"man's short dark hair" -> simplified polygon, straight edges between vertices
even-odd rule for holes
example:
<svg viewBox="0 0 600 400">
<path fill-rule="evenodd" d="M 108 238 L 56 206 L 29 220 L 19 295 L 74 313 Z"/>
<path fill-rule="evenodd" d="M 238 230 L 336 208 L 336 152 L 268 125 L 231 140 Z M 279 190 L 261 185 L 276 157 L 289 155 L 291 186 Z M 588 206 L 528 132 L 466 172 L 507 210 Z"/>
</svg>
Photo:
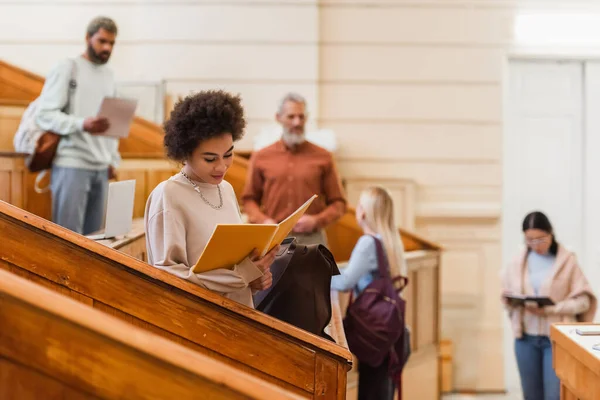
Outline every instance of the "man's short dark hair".
<svg viewBox="0 0 600 400">
<path fill-rule="evenodd" d="M 168 120 L 164 125 L 165 136 L 164 140 L 167 156 L 171 159 L 178 161 L 184 161 L 188 159 L 199 144 L 203 141 L 228 133 L 232 135 L 233 141 L 239 140 L 243 135 L 246 124 L 243 109 L 239 95 L 233 95 L 221 90 L 204 91 L 191 95 L 180 101 L 176 104 Z"/>
<path fill-rule="evenodd" d="M 116 35 L 118 31 L 116 23 L 110 18 L 102 16 L 98 16 L 91 21 L 88 25 L 87 30 L 87 35 L 91 37 L 95 34 L 101 29 L 105 30 Z"/>
</svg>

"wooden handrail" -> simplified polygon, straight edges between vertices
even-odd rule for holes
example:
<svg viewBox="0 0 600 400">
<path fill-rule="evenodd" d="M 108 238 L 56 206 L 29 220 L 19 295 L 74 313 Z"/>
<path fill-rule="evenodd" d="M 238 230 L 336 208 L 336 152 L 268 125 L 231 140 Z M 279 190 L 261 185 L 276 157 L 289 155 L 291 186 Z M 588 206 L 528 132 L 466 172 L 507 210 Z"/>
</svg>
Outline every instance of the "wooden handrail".
<svg viewBox="0 0 600 400">
<path fill-rule="evenodd" d="M 116 251 L 87 238 L 44 219 L 22 210 L 0 200 L 0 217 L 4 214 L 31 227 L 39 229 L 73 244 L 78 247 L 84 249 L 88 252 L 126 266 L 151 278 L 155 279 L 192 294 L 219 307 L 241 315 L 262 325 L 267 326 L 293 337 L 299 338 L 303 341 L 324 349 L 342 358 L 348 359 L 348 353 L 339 346 L 288 324 L 283 324 L 277 320 L 270 317 L 265 314 L 241 305 L 236 302 L 170 274 L 160 270 L 140 261 Z"/>
<path fill-rule="evenodd" d="M 0 98 L 0 106 L 17 107 L 21 107 L 25 108 L 29 105 L 31 101 L 23 99 L 5 98 Z"/>
<path fill-rule="evenodd" d="M 348 350 L 334 343 L 277 320 L 126 255 L 3 202 L 0 202 L 0 230 L 5 236 L 0 251 L 0 267 L 37 282 L 43 282 L 51 288 L 70 295 L 95 307 L 186 345 L 204 354 L 208 354 L 296 393 L 317 393 L 324 381 L 329 382 L 326 397 L 334 396 L 345 384 L 345 372 L 351 365 L 351 356 Z"/>
<path fill-rule="evenodd" d="M 171 396 L 178 394 L 184 398 L 195 398 L 199 392 L 255 399 L 295 399 L 306 398 L 291 393 L 230 366 L 138 328 L 0 269 L 0 320 L 2 324 L 0 335 L 3 343 L 14 343 L 10 348 L 0 345 L 0 357 L 5 357 L 11 362 L 34 369 L 44 368 L 43 372 L 51 377 L 83 390 L 103 393 L 111 398 L 120 398 L 126 393 L 118 391 L 124 389 L 143 398 L 154 398 L 162 393 Z M 0 382 L 0 393 L 10 394 L 19 390 L 12 382 Z M 149 376 L 163 381 L 162 387 L 157 387 L 146 380 Z M 105 352 L 111 355 L 110 359 L 94 357 L 94 352 Z M 37 385 L 33 385 L 34 396 L 45 396 Z M 100 344 L 101 348 L 89 348 L 91 343 Z M 113 367 L 110 371 L 104 370 L 109 362 Z M 60 339 L 62 343 L 52 344 L 53 339 Z M 59 363 L 51 359 L 60 355 Z M 106 376 L 106 382 L 96 377 Z M 164 388 L 165 381 L 173 382 Z M 26 329 L 28 325 L 38 328 Z M 75 364 L 67 365 L 71 359 Z"/>
</svg>

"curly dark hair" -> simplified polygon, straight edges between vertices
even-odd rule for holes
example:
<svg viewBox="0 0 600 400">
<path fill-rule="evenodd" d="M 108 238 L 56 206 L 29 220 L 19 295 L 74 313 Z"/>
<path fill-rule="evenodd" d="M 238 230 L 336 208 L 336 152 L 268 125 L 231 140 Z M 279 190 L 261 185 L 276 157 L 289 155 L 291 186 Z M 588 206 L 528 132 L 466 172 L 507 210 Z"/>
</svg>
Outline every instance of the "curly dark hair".
<svg viewBox="0 0 600 400">
<path fill-rule="evenodd" d="M 164 140 L 167 156 L 171 159 L 182 162 L 189 158 L 195 149 L 202 141 L 228 133 L 232 135 L 233 142 L 242 138 L 246 122 L 240 96 L 231 94 L 221 90 L 211 90 L 201 92 L 188 96 L 176 104 L 168 120 L 164 125 L 165 136 Z"/>
</svg>

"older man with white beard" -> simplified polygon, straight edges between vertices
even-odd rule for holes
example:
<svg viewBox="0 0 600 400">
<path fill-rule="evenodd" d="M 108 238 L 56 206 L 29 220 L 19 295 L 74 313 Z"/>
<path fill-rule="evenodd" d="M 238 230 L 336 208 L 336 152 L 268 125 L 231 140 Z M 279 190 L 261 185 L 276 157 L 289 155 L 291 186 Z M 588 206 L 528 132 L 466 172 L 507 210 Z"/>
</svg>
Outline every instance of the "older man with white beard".
<svg viewBox="0 0 600 400">
<path fill-rule="evenodd" d="M 302 96 L 290 92 L 282 99 L 275 118 L 281 125 L 283 129 L 281 140 L 253 154 L 243 194 L 243 206 L 251 223 L 264 224 L 281 222 L 314 194 L 319 196 L 296 225 L 292 232 L 300 244 L 326 244 L 325 228 L 343 215 L 346 209 L 346 201 L 340 179 L 330 152 L 305 140 L 306 102 Z"/>
</svg>

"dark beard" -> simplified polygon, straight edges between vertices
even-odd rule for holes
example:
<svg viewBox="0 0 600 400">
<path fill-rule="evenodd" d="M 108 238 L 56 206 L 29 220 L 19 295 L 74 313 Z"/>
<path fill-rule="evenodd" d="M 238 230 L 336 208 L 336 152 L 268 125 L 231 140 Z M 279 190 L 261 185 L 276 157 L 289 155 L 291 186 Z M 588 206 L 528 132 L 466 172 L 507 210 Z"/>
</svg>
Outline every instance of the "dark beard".
<svg viewBox="0 0 600 400">
<path fill-rule="evenodd" d="M 90 44 L 88 44 L 87 51 L 88 56 L 91 61 L 96 64 L 106 64 L 110 57 L 110 53 L 107 58 L 102 58 L 99 53 L 95 52 L 95 51 Z"/>
</svg>

